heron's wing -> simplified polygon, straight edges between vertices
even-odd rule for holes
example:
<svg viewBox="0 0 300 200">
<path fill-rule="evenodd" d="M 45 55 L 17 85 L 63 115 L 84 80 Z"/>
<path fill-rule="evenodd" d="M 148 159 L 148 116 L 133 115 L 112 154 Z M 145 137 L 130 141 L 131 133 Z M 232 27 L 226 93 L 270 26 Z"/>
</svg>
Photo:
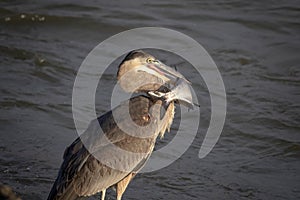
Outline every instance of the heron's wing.
<svg viewBox="0 0 300 200">
<path fill-rule="evenodd" d="M 149 159 L 151 155 L 151 154 L 150 152 L 147 156 L 140 160 L 140 161 L 135 167 L 132 171 L 132 172 L 137 173 L 144 167 L 146 163 Z"/>
<path fill-rule="evenodd" d="M 74 200 L 79 198 L 79 194 L 74 190 L 74 188 L 71 183 L 73 178 L 76 173 L 75 172 L 75 168 L 79 166 L 79 160 L 84 160 L 84 158 L 88 156 L 86 151 L 85 153 L 84 150 L 82 143 L 78 137 L 65 151 L 64 154 L 64 160 L 61 166 L 59 171 L 58 176 L 52 188 L 48 197 L 48 200 L 60 200 L 67 199 Z"/>
<path fill-rule="evenodd" d="M 81 137 L 76 139 L 66 150 L 64 154 L 64 159 L 57 179 L 52 189 L 54 194 L 53 196 L 63 196 L 65 192 L 71 190 L 79 196 L 88 196 L 94 194 L 115 184 L 121 180 L 131 172 L 134 169 L 146 161 L 153 148 L 155 140 L 153 138 L 142 140 L 140 138 L 132 137 L 120 130 L 119 125 L 127 125 L 129 120 L 127 116 L 122 119 L 122 114 L 123 110 L 122 105 L 114 109 L 121 118 L 119 118 L 118 125 L 114 120 L 112 112 L 107 113 L 96 120 L 92 121 L 87 130 Z M 149 103 L 149 99 L 145 97 L 138 97 L 130 103 L 136 108 L 136 111 L 131 118 L 138 123 L 144 123 L 138 119 L 143 119 L 144 113 L 148 114 Z M 135 150 L 138 152 L 143 152 L 140 154 L 132 154 Z M 103 132 L 99 131 L 99 123 L 102 128 Z"/>
</svg>

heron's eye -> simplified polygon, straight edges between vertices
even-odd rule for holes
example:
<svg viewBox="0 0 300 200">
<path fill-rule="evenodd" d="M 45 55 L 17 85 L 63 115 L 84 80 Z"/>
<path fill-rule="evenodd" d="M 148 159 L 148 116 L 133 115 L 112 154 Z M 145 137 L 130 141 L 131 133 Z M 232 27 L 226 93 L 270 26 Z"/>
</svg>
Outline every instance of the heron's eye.
<svg viewBox="0 0 300 200">
<path fill-rule="evenodd" d="M 152 58 L 147 58 L 146 62 L 149 63 L 153 63 L 154 61 L 154 59 Z"/>
</svg>

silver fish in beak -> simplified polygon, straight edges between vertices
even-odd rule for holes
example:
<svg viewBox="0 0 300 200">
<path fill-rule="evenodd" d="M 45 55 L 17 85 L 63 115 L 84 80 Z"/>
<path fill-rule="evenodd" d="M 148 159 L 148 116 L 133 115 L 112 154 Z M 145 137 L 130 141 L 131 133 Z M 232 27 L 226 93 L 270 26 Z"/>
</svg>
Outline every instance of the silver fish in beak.
<svg viewBox="0 0 300 200">
<path fill-rule="evenodd" d="M 167 106 L 170 102 L 174 101 L 177 101 L 178 103 L 183 105 L 189 108 L 189 109 L 193 109 L 194 107 L 193 99 L 190 87 L 186 80 L 184 79 L 178 78 L 174 87 L 168 92 L 164 93 L 165 92 L 153 91 L 149 91 L 148 93 L 149 95 L 154 97 L 163 99 L 166 102 Z"/>
</svg>

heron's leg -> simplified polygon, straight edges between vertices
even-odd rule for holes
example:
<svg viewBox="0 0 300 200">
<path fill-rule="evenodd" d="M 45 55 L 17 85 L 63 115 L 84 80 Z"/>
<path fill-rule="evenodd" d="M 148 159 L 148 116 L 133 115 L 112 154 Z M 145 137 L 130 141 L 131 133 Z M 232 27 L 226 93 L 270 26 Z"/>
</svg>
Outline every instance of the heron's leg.
<svg viewBox="0 0 300 200">
<path fill-rule="evenodd" d="M 105 200 L 105 196 L 106 190 L 105 188 L 103 191 L 102 189 L 102 195 L 101 200 Z"/>
<path fill-rule="evenodd" d="M 135 175 L 135 173 L 130 173 L 130 174 L 126 176 L 126 177 L 116 184 L 116 190 L 117 196 L 117 200 L 121 200 L 123 194 L 127 187 L 129 183 Z"/>
</svg>

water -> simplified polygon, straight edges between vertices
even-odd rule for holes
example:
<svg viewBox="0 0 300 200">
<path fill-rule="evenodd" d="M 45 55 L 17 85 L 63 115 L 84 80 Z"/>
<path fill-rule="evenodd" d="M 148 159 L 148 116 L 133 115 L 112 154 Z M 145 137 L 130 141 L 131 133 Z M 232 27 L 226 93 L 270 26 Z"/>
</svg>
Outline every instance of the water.
<svg viewBox="0 0 300 200">
<path fill-rule="evenodd" d="M 198 159 L 197 155 L 209 121 L 210 105 L 208 94 L 203 81 L 193 86 L 199 91 L 201 102 L 201 121 L 199 131 L 193 144 L 183 156 L 169 167 L 152 173 L 138 175 L 130 185 L 125 194 L 124 199 L 210 199 L 300 199 L 299 181 L 300 149 L 299 123 L 300 117 L 299 89 L 300 83 L 299 53 L 300 49 L 300 27 L 299 18 L 300 4 L 296 1 L 275 1 L 251 2 L 230 0 L 208 1 L 144 1 L 102 1 L 31 1 L 27 3 L 20 1 L 2 1 L 0 11 L 1 58 L 0 77 L 0 125 L 1 129 L 0 158 L 0 181 L 14 188 L 25 199 L 45 199 L 57 174 L 64 150 L 76 137 L 71 108 L 73 83 L 78 69 L 85 56 L 100 42 L 112 35 L 128 29 L 146 26 L 160 26 L 180 31 L 194 38 L 206 48 L 216 62 L 223 77 L 227 93 L 228 109 L 225 126 L 220 139 L 211 153 L 203 159 Z M 97 97 L 104 101 L 97 101 L 97 110 L 99 114 L 106 111 L 109 100 L 104 98 L 106 90 L 98 90 Z M 159 58 L 168 64 L 176 65 L 180 72 L 181 61 L 157 53 Z M 105 77 L 104 83 L 108 86 L 114 82 L 116 68 L 112 68 L 112 72 Z M 173 137 L 172 133 L 158 143 L 159 147 L 167 144 Z M 191 71 L 185 69 L 184 74 L 198 83 Z M 113 198 L 114 191 L 108 193 L 109 200 Z M 177 131 L 175 122 L 172 132 Z"/>
</svg>

